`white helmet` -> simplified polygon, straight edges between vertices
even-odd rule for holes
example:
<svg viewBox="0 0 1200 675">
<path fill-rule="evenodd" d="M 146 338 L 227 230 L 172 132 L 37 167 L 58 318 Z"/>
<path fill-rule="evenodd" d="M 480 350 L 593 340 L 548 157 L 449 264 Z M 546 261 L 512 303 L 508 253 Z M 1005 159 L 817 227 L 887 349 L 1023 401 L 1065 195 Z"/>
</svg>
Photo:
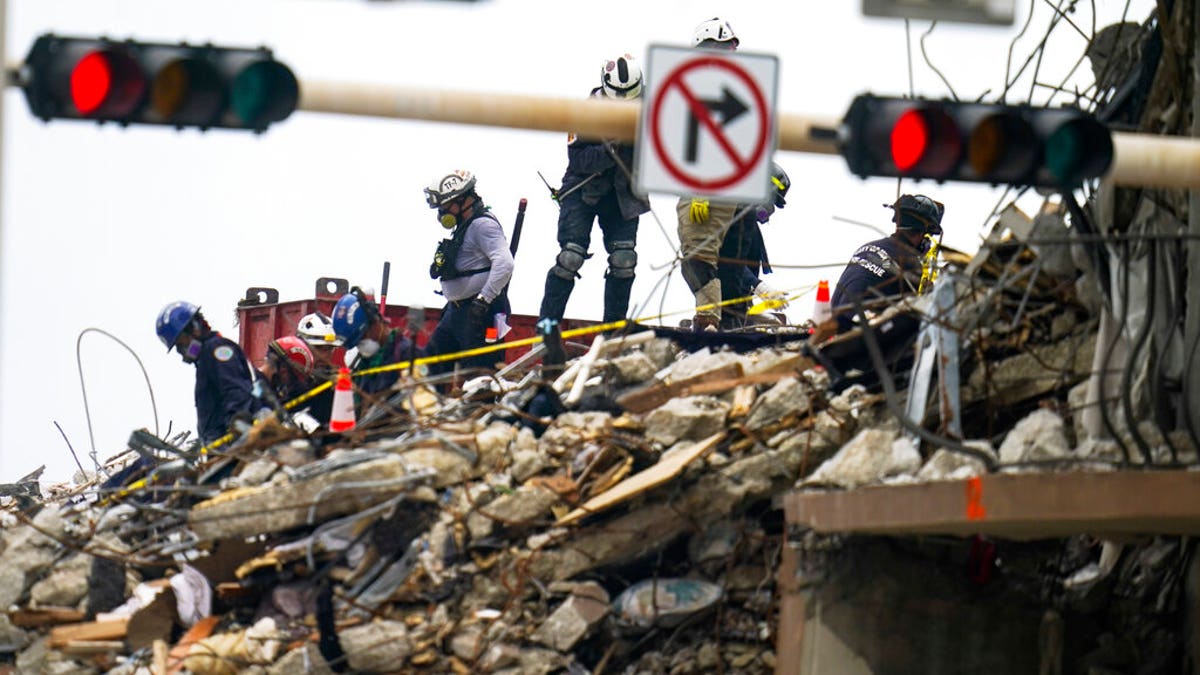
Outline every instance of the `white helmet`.
<svg viewBox="0 0 1200 675">
<path fill-rule="evenodd" d="M 734 49 L 738 46 L 739 42 L 728 21 L 715 17 L 697 26 L 693 35 L 692 46 L 697 47 L 706 42 L 724 43 L 718 46 Z"/>
<path fill-rule="evenodd" d="M 601 76 L 601 83 L 603 92 L 608 98 L 623 99 L 632 99 L 640 96 L 643 84 L 642 70 L 634 57 L 627 53 L 615 59 L 609 60 L 602 65 Z"/>
<path fill-rule="evenodd" d="M 331 319 L 322 313 L 317 312 L 306 315 L 299 321 L 296 331 L 296 335 L 310 345 L 323 346 L 342 346 L 342 341 L 338 339 L 334 331 Z"/>
<path fill-rule="evenodd" d="M 476 177 L 469 171 L 459 169 L 445 174 L 438 178 L 434 179 L 428 187 L 424 189 L 428 205 L 432 208 L 438 208 L 473 191 L 476 184 Z"/>
</svg>

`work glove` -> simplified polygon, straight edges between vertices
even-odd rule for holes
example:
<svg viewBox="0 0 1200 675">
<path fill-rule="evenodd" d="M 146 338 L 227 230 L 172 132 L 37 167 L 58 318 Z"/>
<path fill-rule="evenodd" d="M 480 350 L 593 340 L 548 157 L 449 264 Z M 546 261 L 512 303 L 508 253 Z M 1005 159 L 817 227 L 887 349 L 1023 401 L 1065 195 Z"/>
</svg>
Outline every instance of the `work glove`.
<svg viewBox="0 0 1200 675">
<path fill-rule="evenodd" d="M 490 303 L 486 301 L 481 297 L 476 297 L 469 306 L 468 311 L 469 322 L 473 330 L 484 331 L 488 323 L 490 311 Z"/>
<path fill-rule="evenodd" d="M 690 207 L 690 216 L 692 223 L 697 224 L 703 223 L 709 219 L 709 204 L 708 200 L 692 199 Z"/>
<path fill-rule="evenodd" d="M 760 281 L 755 287 L 753 293 L 772 309 L 782 309 L 787 308 L 789 304 L 786 292 L 775 289 L 770 286 L 764 281 Z"/>
</svg>

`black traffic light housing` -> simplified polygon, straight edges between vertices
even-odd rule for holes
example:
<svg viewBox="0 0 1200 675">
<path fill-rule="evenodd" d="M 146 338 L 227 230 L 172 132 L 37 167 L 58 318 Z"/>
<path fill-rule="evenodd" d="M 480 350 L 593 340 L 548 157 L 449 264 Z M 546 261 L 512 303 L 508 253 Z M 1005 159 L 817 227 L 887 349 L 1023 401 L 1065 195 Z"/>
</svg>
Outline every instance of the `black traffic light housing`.
<svg viewBox="0 0 1200 675">
<path fill-rule="evenodd" d="M 1084 181 L 1100 177 L 1110 166 L 1113 154 L 1111 134 L 1105 125 L 1078 108 L 1056 108 L 886 97 L 865 94 L 856 97 L 842 123 L 841 151 L 853 173 L 860 176 L 889 176 L 1073 189 Z"/>
<path fill-rule="evenodd" d="M 183 127 L 244 129 L 259 132 L 291 115 L 299 101 L 299 86 L 289 67 L 275 60 L 270 49 L 122 41 L 99 38 L 61 37 L 46 33 L 35 41 L 21 70 L 20 81 L 32 114 L 46 121 L 53 119 L 74 119 L 127 124 L 147 124 Z"/>
</svg>

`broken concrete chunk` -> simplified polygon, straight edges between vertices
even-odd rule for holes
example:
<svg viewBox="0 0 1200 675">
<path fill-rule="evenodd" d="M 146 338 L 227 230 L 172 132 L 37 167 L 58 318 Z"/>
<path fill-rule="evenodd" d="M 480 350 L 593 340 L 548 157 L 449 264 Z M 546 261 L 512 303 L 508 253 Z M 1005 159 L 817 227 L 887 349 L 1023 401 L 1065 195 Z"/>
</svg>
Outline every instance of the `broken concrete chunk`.
<svg viewBox="0 0 1200 675">
<path fill-rule="evenodd" d="M 550 507 L 559 500 L 558 495 L 549 489 L 536 485 L 523 485 L 511 494 L 504 494 L 479 509 L 479 515 L 493 520 L 501 527 L 528 526 L 536 523 L 550 516 Z"/>
<path fill-rule="evenodd" d="M 778 382 L 761 396 L 756 401 L 745 423 L 748 429 L 755 430 L 776 422 L 789 415 L 802 414 L 812 409 L 808 388 L 795 377 L 787 377 Z"/>
<path fill-rule="evenodd" d="M 89 588 L 89 577 L 92 561 L 92 556 L 77 552 L 56 564 L 48 575 L 33 585 L 30 590 L 30 598 L 39 605 L 60 606 L 75 606 L 87 595 Z"/>
<path fill-rule="evenodd" d="M 0 612 L 0 644 L 8 648 L 4 651 L 13 652 L 18 651 L 30 643 L 31 638 L 31 634 L 14 625 L 7 614 Z"/>
<path fill-rule="evenodd" d="M 670 446 L 680 440 L 696 440 L 710 436 L 724 428 L 726 417 L 730 408 L 729 404 L 710 396 L 692 396 L 673 399 L 651 412 L 646 419 L 646 430 L 645 435 L 648 440 Z"/>
<path fill-rule="evenodd" d="M 462 660 L 468 662 L 474 661 L 478 653 L 482 651 L 486 645 L 483 628 L 480 624 L 467 625 L 456 632 L 449 641 L 450 652 Z"/>
<path fill-rule="evenodd" d="M 1020 421 L 1006 436 L 999 449 L 999 456 L 1002 464 L 1032 461 L 1060 459 L 1071 456 L 1071 449 L 1066 439 L 1062 417 L 1053 412 L 1045 409 L 1038 409 Z"/>
<path fill-rule="evenodd" d="M 317 524 L 338 515 L 359 511 L 395 496 L 402 488 L 398 485 L 383 487 L 367 487 L 362 485 L 404 477 L 407 473 L 408 458 L 390 456 L 355 464 L 288 485 L 235 489 L 196 505 L 189 514 L 190 527 L 201 539 L 223 539 L 276 532 L 307 524 L 311 515 Z"/>
<path fill-rule="evenodd" d="M 665 381 L 679 381 L 698 377 L 706 373 L 732 365 L 743 366 L 744 360 L 741 355 L 728 351 L 723 351 L 713 354 L 706 348 L 691 354 L 676 362 L 663 372 L 658 373 L 658 379 Z"/>
<path fill-rule="evenodd" d="M 942 448 L 938 448 L 917 474 L 917 479 L 921 481 L 961 480 L 974 476 L 982 476 L 988 472 L 986 467 L 980 459 Z M 994 459 L 996 455 L 995 451 L 986 440 L 966 440 L 963 445 L 985 452 Z"/>
<path fill-rule="evenodd" d="M 268 675 L 291 675 L 295 673 L 304 673 L 308 675 L 333 675 L 335 671 L 331 669 L 320 652 L 318 645 L 309 643 L 301 647 L 291 650 L 267 669 Z"/>
<path fill-rule="evenodd" d="M 551 458 L 545 454 L 537 450 L 536 446 L 532 449 L 524 449 L 514 452 L 512 463 L 509 473 L 517 483 L 522 483 L 546 469 L 556 465 Z"/>
<path fill-rule="evenodd" d="M 565 413 L 559 416 L 538 441 L 538 450 L 553 457 L 557 457 L 574 453 L 584 441 L 593 439 L 608 434 L 612 424 L 612 415 L 604 412 L 588 412 L 584 413 Z"/>
<path fill-rule="evenodd" d="M 659 338 L 646 343 L 641 349 L 654 364 L 657 372 L 664 369 L 676 361 L 681 352 L 680 348 L 671 340 L 663 338 Z"/>
<path fill-rule="evenodd" d="M 577 585 L 570 596 L 547 618 L 532 636 L 533 640 L 562 652 L 571 651 L 609 612 L 609 596 L 603 588 L 594 582 L 585 582 Z"/>
<path fill-rule="evenodd" d="M 512 644 L 492 644 L 479 659 L 478 665 L 483 672 L 496 672 L 514 665 L 519 662 L 522 650 Z"/>
<path fill-rule="evenodd" d="M 436 472 L 432 484 L 436 489 L 458 484 L 481 473 L 483 468 L 478 466 L 462 453 L 449 449 L 425 447 L 406 451 L 400 455 L 410 470 L 430 469 Z"/>
<path fill-rule="evenodd" d="M 610 360 L 610 365 L 615 372 L 611 382 L 618 386 L 642 383 L 651 380 L 658 368 L 646 353 L 640 351 L 636 351 Z"/>
<path fill-rule="evenodd" d="M 494 470 L 506 464 L 510 446 L 517 436 L 517 428 L 503 422 L 494 422 L 476 435 L 476 448 L 479 455 L 479 462 L 485 470 Z"/>
<path fill-rule="evenodd" d="M 851 488 L 878 482 L 882 478 L 908 472 L 915 472 L 920 462 L 919 454 L 910 442 L 903 438 L 897 443 L 897 432 L 890 429 L 871 428 L 862 430 L 840 449 L 834 456 L 825 462 L 810 476 L 801 483 L 805 486 L 831 486 Z"/>
<path fill-rule="evenodd" d="M 383 673 L 400 671 L 412 650 L 405 624 L 401 621 L 382 620 L 340 631 L 338 635 L 340 644 L 351 669 L 356 672 Z"/>
<path fill-rule="evenodd" d="M 277 460 L 263 458 L 255 460 L 244 466 L 239 474 L 230 480 L 229 487 L 251 487 L 263 484 L 279 469 L 280 464 Z"/>
</svg>

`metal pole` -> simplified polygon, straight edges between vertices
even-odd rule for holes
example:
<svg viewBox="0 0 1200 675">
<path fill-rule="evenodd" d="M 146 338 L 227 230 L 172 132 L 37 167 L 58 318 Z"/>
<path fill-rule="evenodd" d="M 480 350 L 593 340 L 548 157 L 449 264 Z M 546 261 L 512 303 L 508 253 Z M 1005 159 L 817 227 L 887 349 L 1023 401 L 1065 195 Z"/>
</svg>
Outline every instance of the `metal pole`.
<svg viewBox="0 0 1200 675">
<path fill-rule="evenodd" d="M 635 140 L 640 104 L 636 102 L 539 96 L 493 92 L 451 90 L 315 81 L 301 82 L 300 111 L 409 119 L 575 133 L 627 142 Z M 1117 132 L 1113 134 L 1114 160 L 1107 178 L 1118 185 L 1172 188 L 1200 188 L 1200 139 Z M 836 131 L 841 121 L 830 117 L 781 112 L 778 116 L 780 150 L 824 154 L 838 154 Z"/>
<path fill-rule="evenodd" d="M 3 265 L 5 250 L 3 246 L 3 223 L 2 216 L 5 199 L 3 199 L 3 173 L 4 155 L 3 151 L 4 121 L 4 97 L 2 93 L 7 87 L 6 85 L 0 92 L 0 265 Z M 0 64 L 7 64 L 7 0 L 0 0 Z M 9 84 L 11 70 L 6 68 L 3 74 L 5 85 Z M 0 336 L 3 336 L 3 324 L 0 322 Z M 3 469 L 3 458 L 0 458 L 0 473 Z M 0 340 L 0 350 L 5 347 L 2 340 Z M 0 372 L 0 382 L 4 381 Z"/>
<path fill-rule="evenodd" d="M 1197 339 L 1200 339 L 1200 245 L 1193 239 L 1187 243 L 1185 260 L 1187 285 L 1185 292 L 1186 311 L 1184 326 L 1184 358 L 1186 364 Z M 1183 372 L 1185 397 L 1188 407 L 1183 411 L 1191 422 L 1187 428 L 1192 429 L 1200 419 L 1200 369 Z M 1193 89 L 1192 111 L 1193 119 L 1191 131 L 1193 138 L 1200 137 L 1200 90 L 1195 88 L 1200 85 L 1200 50 L 1193 49 L 1192 69 Z M 1200 235 L 1200 190 L 1193 184 L 1189 196 L 1188 232 L 1194 236 Z M 1193 1 L 1192 9 L 1194 40 L 1200 37 L 1200 2 Z M 1191 649 L 1198 649 L 1200 645 L 1193 644 Z"/>
</svg>

